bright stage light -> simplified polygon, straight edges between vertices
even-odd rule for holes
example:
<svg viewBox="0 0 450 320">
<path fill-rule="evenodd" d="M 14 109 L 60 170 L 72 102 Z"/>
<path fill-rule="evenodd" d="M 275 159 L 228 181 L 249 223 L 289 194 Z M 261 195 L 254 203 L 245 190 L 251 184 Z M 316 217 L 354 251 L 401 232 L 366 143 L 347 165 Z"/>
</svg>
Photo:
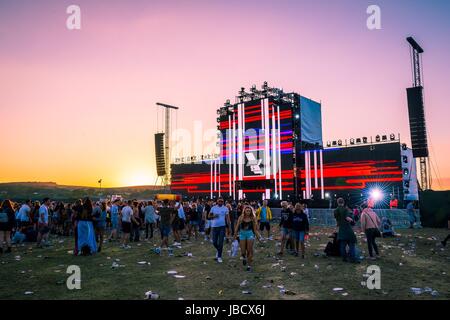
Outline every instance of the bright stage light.
<svg viewBox="0 0 450 320">
<path fill-rule="evenodd" d="M 300 117 L 299 114 L 296 114 L 295 117 L 297 119 L 301 118 Z"/>
<path fill-rule="evenodd" d="M 330 194 L 329 193 L 325 193 L 325 198 L 328 198 L 326 199 L 330 198 Z"/>
<path fill-rule="evenodd" d="M 370 192 L 370 199 L 375 200 L 373 201 L 377 202 L 383 199 L 383 192 L 382 194 L 381 190 L 376 188 L 377 189 L 372 189 Z"/>
</svg>

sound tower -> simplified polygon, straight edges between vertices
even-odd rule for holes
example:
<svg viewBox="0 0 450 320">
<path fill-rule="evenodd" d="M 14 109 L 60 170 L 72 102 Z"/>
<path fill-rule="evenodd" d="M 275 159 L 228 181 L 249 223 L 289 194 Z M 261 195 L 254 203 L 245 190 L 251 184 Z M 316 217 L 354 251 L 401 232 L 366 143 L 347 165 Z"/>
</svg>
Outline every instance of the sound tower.
<svg viewBox="0 0 450 320">
<path fill-rule="evenodd" d="M 164 133 L 156 133 L 155 136 L 155 153 L 156 159 L 157 175 L 160 176 L 165 176 L 166 174 L 165 154 L 164 151 Z"/>
<path fill-rule="evenodd" d="M 417 87 L 407 88 L 407 93 L 408 107 L 410 128 L 413 156 L 416 158 L 428 157 L 427 135 L 426 130 L 424 109 L 423 96 L 423 89 L 422 85 Z"/>
</svg>

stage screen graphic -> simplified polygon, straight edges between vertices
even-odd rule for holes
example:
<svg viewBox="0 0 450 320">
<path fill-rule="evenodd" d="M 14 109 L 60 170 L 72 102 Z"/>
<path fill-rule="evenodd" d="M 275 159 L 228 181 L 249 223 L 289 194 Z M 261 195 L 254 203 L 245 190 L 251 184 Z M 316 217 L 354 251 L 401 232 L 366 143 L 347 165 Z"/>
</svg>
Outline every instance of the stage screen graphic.
<svg viewBox="0 0 450 320">
<path fill-rule="evenodd" d="M 343 197 L 354 203 L 362 202 L 367 199 L 371 192 L 376 189 L 382 192 L 384 200 L 388 201 L 389 197 L 393 195 L 399 199 L 403 199 L 403 173 L 401 159 L 401 147 L 399 142 L 394 142 L 347 147 L 323 149 L 322 154 L 322 168 L 318 160 L 315 166 L 313 160 L 314 152 L 302 153 L 305 159 L 301 177 L 302 192 L 305 198 L 319 199 Z"/>
</svg>

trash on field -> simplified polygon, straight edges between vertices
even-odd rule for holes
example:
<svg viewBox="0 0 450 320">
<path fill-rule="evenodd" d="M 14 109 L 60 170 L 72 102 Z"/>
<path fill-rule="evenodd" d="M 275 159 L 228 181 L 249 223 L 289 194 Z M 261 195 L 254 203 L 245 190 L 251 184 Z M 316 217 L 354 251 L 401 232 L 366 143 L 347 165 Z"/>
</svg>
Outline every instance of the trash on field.
<svg viewBox="0 0 450 320">
<path fill-rule="evenodd" d="M 186 278 L 186 276 L 184 275 L 174 275 L 175 278 L 179 279 Z"/>
<path fill-rule="evenodd" d="M 148 263 L 145 261 L 139 261 L 138 264 L 141 265 L 145 265 Z"/>
<path fill-rule="evenodd" d="M 342 293 L 342 296 L 348 296 L 348 293 L 344 293 L 346 292 Z"/>
<path fill-rule="evenodd" d="M 270 284 L 266 285 L 261 286 L 264 288 L 270 288 L 273 286 Z"/>
<path fill-rule="evenodd" d="M 180 301 L 185 299 L 181 297 L 179 297 L 178 300 L 180 300 Z"/>
<path fill-rule="evenodd" d="M 289 290 L 284 290 L 284 294 L 289 295 L 296 295 L 296 292 Z"/>
<path fill-rule="evenodd" d="M 244 294 L 248 295 L 252 294 L 251 291 L 242 291 L 242 294 Z"/>
<path fill-rule="evenodd" d="M 342 291 L 345 289 L 341 288 L 333 288 L 334 293 L 335 292 Z"/>
<path fill-rule="evenodd" d="M 119 266 L 120 265 L 116 262 L 113 262 L 111 268 L 118 268 Z"/>
<path fill-rule="evenodd" d="M 290 275 L 293 276 L 297 275 L 297 273 L 295 272 L 291 272 Z"/>
<path fill-rule="evenodd" d="M 24 292 L 25 295 L 31 295 L 35 292 L 29 291 Z"/>
<path fill-rule="evenodd" d="M 69 250 L 68 252 L 67 250 L 67 254 L 72 255 L 74 253 L 73 250 Z"/>
<path fill-rule="evenodd" d="M 249 281 L 247 280 L 245 280 L 239 284 L 241 285 L 239 286 L 243 287 L 248 285 L 249 283 Z"/>
<path fill-rule="evenodd" d="M 176 275 L 178 272 L 174 270 L 170 270 L 172 271 L 168 271 L 167 274 L 172 275 Z"/>
<path fill-rule="evenodd" d="M 145 293 L 145 298 L 148 300 L 155 300 L 159 298 L 159 295 L 155 292 L 149 291 Z"/>
<path fill-rule="evenodd" d="M 414 295 L 419 295 L 423 293 L 422 289 L 420 288 L 413 288 L 415 287 L 411 288 L 412 293 L 416 294 Z"/>
</svg>

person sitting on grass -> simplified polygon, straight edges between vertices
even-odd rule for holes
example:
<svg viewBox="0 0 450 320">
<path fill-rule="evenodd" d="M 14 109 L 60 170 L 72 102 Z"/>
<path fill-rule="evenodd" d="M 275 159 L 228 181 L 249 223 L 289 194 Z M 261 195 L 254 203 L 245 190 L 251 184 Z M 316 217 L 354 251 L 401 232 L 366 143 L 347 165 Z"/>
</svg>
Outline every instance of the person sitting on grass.
<svg viewBox="0 0 450 320">
<path fill-rule="evenodd" d="M 380 235 L 379 228 L 381 223 L 380 219 L 373 209 L 374 203 L 372 200 L 369 200 L 366 208 L 362 211 L 361 218 L 361 230 L 365 233 L 367 241 L 368 249 L 370 258 L 368 259 L 375 260 L 377 255 L 379 257 L 379 252 L 378 247 L 376 243 L 376 237 Z M 375 251 L 375 257 L 373 251 Z"/>
<path fill-rule="evenodd" d="M 392 223 L 389 218 L 385 217 L 384 216 L 381 220 L 381 228 L 382 236 L 383 238 L 388 237 L 394 237 L 395 235 L 395 234 Z"/>
<path fill-rule="evenodd" d="M 239 234 L 239 240 L 243 264 L 245 267 L 247 264 L 247 272 L 252 270 L 251 266 L 253 261 L 253 246 L 255 238 L 260 240 L 260 235 L 258 231 L 257 224 L 257 220 L 255 215 L 254 210 L 251 206 L 245 206 L 243 212 L 239 217 L 235 228 L 234 237 L 236 241 Z"/>
</svg>

